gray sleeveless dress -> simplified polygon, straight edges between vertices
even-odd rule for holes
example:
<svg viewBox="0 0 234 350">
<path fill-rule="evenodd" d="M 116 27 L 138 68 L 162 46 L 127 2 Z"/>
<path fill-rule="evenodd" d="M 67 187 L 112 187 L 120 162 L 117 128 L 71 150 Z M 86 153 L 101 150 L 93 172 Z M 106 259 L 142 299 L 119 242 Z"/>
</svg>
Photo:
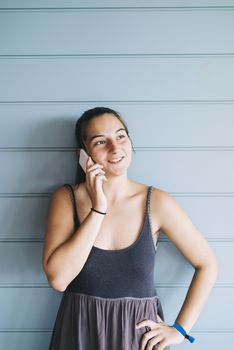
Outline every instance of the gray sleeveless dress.
<svg viewBox="0 0 234 350">
<path fill-rule="evenodd" d="M 164 317 L 161 303 L 154 286 L 154 270 L 156 250 L 150 226 L 150 196 L 152 185 L 148 187 L 144 224 L 136 241 L 126 248 L 115 250 L 107 250 L 93 246 L 82 270 L 69 284 L 63 294 L 54 325 L 49 350 L 139 350 L 140 341 L 144 333 L 151 330 L 147 327 L 135 329 L 137 323 L 146 319 L 150 319 L 157 322 L 157 313 L 163 321 Z M 64 184 L 69 189 L 74 211 L 75 230 L 80 226 L 73 188 L 68 184 Z M 157 350 L 157 344 L 152 349 Z M 169 346 L 164 350 L 170 350 Z"/>
</svg>

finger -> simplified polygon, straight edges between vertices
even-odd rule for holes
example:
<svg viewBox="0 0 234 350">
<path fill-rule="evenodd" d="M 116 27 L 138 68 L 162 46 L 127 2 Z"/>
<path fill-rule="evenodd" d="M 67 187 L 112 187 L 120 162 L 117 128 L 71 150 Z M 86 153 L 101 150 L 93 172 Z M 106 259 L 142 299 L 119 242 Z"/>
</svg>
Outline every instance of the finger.
<svg viewBox="0 0 234 350">
<path fill-rule="evenodd" d="M 90 186 L 96 188 L 97 191 L 96 183 L 97 185 L 100 182 L 101 178 L 101 176 L 104 176 L 103 171 L 102 173 L 101 169 L 96 169 L 88 173 L 87 177 L 89 178 L 89 182 Z"/>
<path fill-rule="evenodd" d="M 163 340 L 163 341 L 159 343 L 157 350 L 162 350 L 166 348 L 169 344 L 166 340 Z"/>
<path fill-rule="evenodd" d="M 158 331 L 152 330 L 153 331 L 146 332 L 143 336 L 141 340 L 140 349 L 141 350 L 151 349 L 153 345 L 157 344 L 157 342 L 161 340 L 162 336 L 161 334 L 158 334 Z M 155 339 L 154 343 L 153 340 L 153 339 Z M 146 349 L 145 347 L 146 345 Z"/>
<path fill-rule="evenodd" d="M 157 318 L 158 322 L 164 322 L 158 314 L 157 313 Z"/>
<path fill-rule="evenodd" d="M 107 179 L 103 176 L 105 175 L 97 175 L 94 180 L 94 182 L 93 186 L 96 192 L 99 192 L 100 190 L 103 191 L 102 184 L 103 186 L 103 181 L 107 181 Z"/>
<path fill-rule="evenodd" d="M 156 336 L 155 336 L 149 340 L 145 349 L 146 350 L 152 350 L 155 344 L 156 345 L 160 343 L 160 342 L 163 338 L 163 336 L 162 335 L 158 335 Z M 156 349 L 158 350 L 158 348 Z"/>
<path fill-rule="evenodd" d="M 87 172 L 94 169 L 98 168 L 102 169 L 104 166 L 101 164 L 96 163 L 92 165 L 89 165 L 87 168 Z"/>
<path fill-rule="evenodd" d="M 136 325 L 136 329 L 148 326 L 152 329 L 158 326 L 158 325 L 159 324 L 154 321 L 148 319 L 137 323 Z"/>
<path fill-rule="evenodd" d="M 98 174 L 105 174 L 105 173 L 101 168 L 97 167 L 93 169 L 88 169 L 86 172 L 86 178 L 88 178 L 89 182 L 88 180 L 89 184 L 91 180 L 92 183 L 93 180 L 92 179 Z"/>
<path fill-rule="evenodd" d="M 88 172 L 90 176 L 96 176 L 98 174 L 103 174 L 104 176 L 105 172 L 105 171 L 99 168 L 97 168 L 92 170 L 91 170 Z"/>
<path fill-rule="evenodd" d="M 102 180 L 107 181 L 107 177 L 106 179 L 105 175 L 101 174 L 97 174 L 95 177 L 95 178 L 94 182 L 96 180 L 97 181 Z"/>
<path fill-rule="evenodd" d="M 140 345 L 140 349 L 138 350 L 145 350 L 145 346 L 146 346 L 149 339 L 151 339 L 152 335 L 152 333 L 151 333 L 152 331 L 148 331 L 150 332 L 146 332 L 141 339 Z"/>
<path fill-rule="evenodd" d="M 93 176 L 92 177 L 90 173 L 90 181 L 92 185 L 92 186 L 96 187 L 97 186 L 95 185 L 100 183 L 101 184 L 105 177 L 105 174 L 103 174 L 99 172 L 98 172 Z M 106 179 L 105 181 L 107 181 Z"/>
</svg>

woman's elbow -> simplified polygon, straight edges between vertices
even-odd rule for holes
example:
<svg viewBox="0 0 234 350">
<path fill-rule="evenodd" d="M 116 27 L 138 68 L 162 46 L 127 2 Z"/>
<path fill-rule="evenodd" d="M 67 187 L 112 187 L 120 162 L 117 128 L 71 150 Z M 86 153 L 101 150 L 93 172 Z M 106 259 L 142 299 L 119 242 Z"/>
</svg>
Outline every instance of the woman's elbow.
<svg viewBox="0 0 234 350">
<path fill-rule="evenodd" d="M 51 287 L 55 290 L 59 292 L 64 292 L 66 288 L 67 287 L 63 285 L 65 284 L 62 284 L 56 281 L 52 281 L 49 283 Z"/>
<path fill-rule="evenodd" d="M 64 292 L 66 288 L 65 284 L 63 283 L 59 280 L 55 279 L 51 279 L 47 277 L 48 282 L 51 288 L 52 288 L 56 291 L 60 292 Z"/>
<path fill-rule="evenodd" d="M 43 267 L 43 269 L 47 279 L 49 286 L 55 290 L 55 291 L 64 292 L 66 288 L 66 287 L 62 281 L 60 279 L 56 278 L 49 273 L 47 268 L 44 264 Z"/>
<path fill-rule="evenodd" d="M 212 275 L 215 280 L 216 280 L 219 274 L 220 269 L 220 265 L 218 260 L 215 254 L 211 254 L 208 259 L 207 257 L 205 260 L 206 261 L 200 262 L 202 263 L 197 266 L 198 271 L 199 270 L 203 270 L 208 272 L 210 276 Z"/>
</svg>

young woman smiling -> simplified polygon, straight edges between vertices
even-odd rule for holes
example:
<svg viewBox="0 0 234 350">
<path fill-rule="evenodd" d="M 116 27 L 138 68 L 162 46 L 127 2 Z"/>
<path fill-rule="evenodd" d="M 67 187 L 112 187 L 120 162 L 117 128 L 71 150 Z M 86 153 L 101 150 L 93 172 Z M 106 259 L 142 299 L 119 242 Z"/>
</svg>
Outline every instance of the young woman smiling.
<svg viewBox="0 0 234 350">
<path fill-rule="evenodd" d="M 218 262 L 207 242 L 174 198 L 162 189 L 144 184 L 128 178 L 128 169 L 131 163 L 133 150 L 128 128 L 122 117 L 112 109 L 104 107 L 97 107 L 84 112 L 76 123 L 76 136 L 78 149 L 84 149 L 89 155 L 86 174 L 78 164 L 76 185 L 72 187 L 69 183 L 59 187 L 52 195 L 49 207 L 43 254 L 43 267 L 51 287 L 63 293 L 63 295 L 54 326 L 49 350 L 153 350 L 169 350 L 169 344 L 178 344 L 187 339 L 192 343 L 195 339 L 188 334 L 195 323 L 210 293 L 218 274 Z M 184 302 L 173 325 L 169 325 L 165 321 L 161 303 L 155 288 L 154 277 L 155 260 L 159 230 L 164 232 L 193 266 L 195 271 Z"/>
</svg>

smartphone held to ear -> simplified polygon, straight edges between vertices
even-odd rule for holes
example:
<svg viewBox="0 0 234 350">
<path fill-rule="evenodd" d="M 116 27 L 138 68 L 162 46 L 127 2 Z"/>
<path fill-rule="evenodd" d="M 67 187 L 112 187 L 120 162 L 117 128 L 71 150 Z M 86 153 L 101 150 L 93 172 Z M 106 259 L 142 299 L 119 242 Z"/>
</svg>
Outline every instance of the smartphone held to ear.
<svg viewBox="0 0 234 350">
<path fill-rule="evenodd" d="M 89 157 L 89 156 L 84 149 L 81 148 L 80 150 L 79 159 L 79 163 L 86 174 L 86 164 Z M 103 178 L 106 182 L 107 180 L 107 179 L 103 174 Z M 91 157 L 93 164 L 95 164 L 96 163 Z"/>
<path fill-rule="evenodd" d="M 84 149 L 80 149 L 79 159 L 79 163 L 86 174 L 86 164 L 89 157 L 89 156 L 85 151 Z"/>
</svg>

